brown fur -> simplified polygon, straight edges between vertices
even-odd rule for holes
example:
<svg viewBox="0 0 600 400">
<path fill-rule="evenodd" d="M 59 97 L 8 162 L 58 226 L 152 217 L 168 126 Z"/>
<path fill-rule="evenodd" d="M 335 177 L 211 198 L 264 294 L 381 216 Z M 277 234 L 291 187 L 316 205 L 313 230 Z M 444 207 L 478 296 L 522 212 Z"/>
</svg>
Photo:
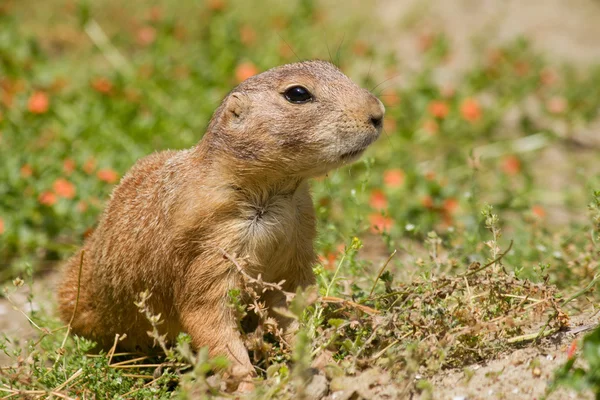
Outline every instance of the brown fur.
<svg viewBox="0 0 600 400">
<path fill-rule="evenodd" d="M 246 272 L 272 282 L 285 280 L 284 289 L 290 291 L 313 284 L 315 220 L 307 179 L 326 172 L 356 158 L 380 134 L 380 124 L 374 124 L 370 119 L 383 117 L 383 105 L 367 91 L 358 87 L 330 63 L 310 61 L 275 68 L 244 81 L 226 97 L 215 113 L 204 137 L 196 147 L 186 150 L 155 153 L 138 161 L 117 186 L 95 232 L 85 243 L 79 302 L 72 326 L 73 332 L 97 340 L 102 347 L 111 347 L 116 333 L 128 335 L 121 345 L 125 349 L 152 347 L 153 341 L 147 334 L 149 323 L 133 304 L 139 293 L 148 290 L 153 294 L 148 303 L 154 314 L 160 313 L 165 322 L 161 327 L 171 342 L 180 331 L 189 332 L 194 347 L 208 346 L 212 355 L 227 355 L 235 366 L 234 373 L 242 375 L 254 371 L 242 342 L 231 310 L 227 305 L 227 291 L 239 284 L 240 274 L 232 262 L 223 256 L 222 250 L 244 261 Z M 65 322 L 72 318 L 77 297 L 80 252 L 67 262 L 59 292 L 60 314 Z M 283 92 L 292 85 L 303 85 L 314 95 L 314 102 L 293 105 L 284 98 Z M 268 307 L 286 305 L 281 297 L 270 296 Z"/>
</svg>

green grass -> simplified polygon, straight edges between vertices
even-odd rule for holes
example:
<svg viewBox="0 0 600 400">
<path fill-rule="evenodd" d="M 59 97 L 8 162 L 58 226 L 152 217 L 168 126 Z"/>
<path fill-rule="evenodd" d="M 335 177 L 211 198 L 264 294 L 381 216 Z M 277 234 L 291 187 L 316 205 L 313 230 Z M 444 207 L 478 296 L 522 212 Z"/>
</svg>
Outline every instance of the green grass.
<svg viewBox="0 0 600 400">
<path fill-rule="evenodd" d="M 241 1 L 180 2 L 149 8 L 106 1 L 101 5 L 79 0 L 61 9 L 54 1 L 32 9 L 14 2 L 0 7 L 0 281 L 8 286 L 5 297 L 20 289 L 20 276 L 28 282 L 73 253 L 95 223 L 115 183 L 139 157 L 161 149 L 190 147 L 199 140 L 216 104 L 235 86 L 240 65 L 253 65 L 258 71 L 301 58 L 332 59 L 361 86 L 374 89 L 387 106 L 385 133 L 361 161 L 312 183 L 319 225 L 317 278 L 320 292 L 297 295 L 290 309 L 303 324 L 295 348 L 285 348 L 272 333 L 248 335 L 263 384 L 257 385 L 255 397 L 294 397 L 304 388 L 311 359 L 327 351 L 337 363 L 326 370 L 330 379 L 378 366 L 404 382 L 418 375 L 425 377 L 407 391 L 427 390 L 427 378 L 442 368 L 459 367 L 493 357 L 527 341 L 539 321 L 549 322 L 541 337 L 566 325 L 566 314 L 578 314 L 597 298 L 589 284 L 599 272 L 598 175 L 597 151 L 577 135 L 599 119 L 600 94 L 590 88 L 600 87 L 600 68 L 579 68 L 550 62 L 521 39 L 481 53 L 477 62 L 448 88 L 436 84 L 436 75 L 452 52 L 449 38 L 440 32 L 422 52 L 422 67 L 407 73 L 402 58 L 361 38 L 372 20 L 360 6 L 338 14 L 316 1 L 268 2 L 257 10 Z M 228 380 L 212 371 L 222 369 L 222 360 L 208 360 L 205 353 L 192 354 L 185 335 L 168 355 L 142 361 L 155 366 L 123 369 L 113 365 L 132 356 L 89 355 L 92 343 L 65 335 L 50 306 L 30 316 L 39 327 L 39 335 L 19 351 L 7 337 L 1 345 L 15 365 L 0 371 L 0 383 L 16 390 L 115 398 L 127 393 L 134 398 L 190 397 L 219 392 Z M 597 389 L 597 378 L 581 369 L 574 373 L 585 375 Z M 599 345 L 593 337 L 586 341 L 586 349 Z"/>
</svg>

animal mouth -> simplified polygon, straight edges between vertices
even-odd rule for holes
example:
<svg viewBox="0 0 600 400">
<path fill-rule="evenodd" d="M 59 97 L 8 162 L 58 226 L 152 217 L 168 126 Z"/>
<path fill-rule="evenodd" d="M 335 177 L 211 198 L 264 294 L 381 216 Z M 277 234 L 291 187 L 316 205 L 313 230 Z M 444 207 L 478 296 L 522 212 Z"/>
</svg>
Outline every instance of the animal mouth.
<svg viewBox="0 0 600 400">
<path fill-rule="evenodd" d="M 379 132 L 377 135 L 373 135 L 369 136 L 362 141 L 362 143 L 358 144 L 356 148 L 347 152 L 343 153 L 340 157 L 341 161 L 346 161 L 354 159 L 360 156 L 379 136 Z"/>
<path fill-rule="evenodd" d="M 340 158 L 343 160 L 346 160 L 354 158 L 360 155 L 366 150 L 367 146 L 361 148 L 359 148 L 342 154 Z"/>
</svg>

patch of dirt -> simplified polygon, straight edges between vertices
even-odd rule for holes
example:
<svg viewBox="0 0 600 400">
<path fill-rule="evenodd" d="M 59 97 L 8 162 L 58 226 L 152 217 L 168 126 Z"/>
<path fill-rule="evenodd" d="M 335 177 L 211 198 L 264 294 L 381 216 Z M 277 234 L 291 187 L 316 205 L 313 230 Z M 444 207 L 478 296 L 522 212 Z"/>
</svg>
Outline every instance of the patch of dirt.
<svg viewBox="0 0 600 400">
<path fill-rule="evenodd" d="M 461 370 L 446 371 L 435 376 L 432 382 L 434 386 L 433 397 L 437 399 L 465 399 L 472 400 L 496 398 L 501 399 L 539 399 L 543 397 L 552 378 L 556 368 L 566 362 L 569 349 L 574 340 L 579 339 L 587 332 L 600 323 L 600 318 L 596 316 L 582 316 L 575 318 L 571 329 L 567 332 L 560 332 L 545 339 L 538 345 L 529 344 L 525 347 L 504 355 L 503 357 L 484 363 L 473 365 Z M 578 393 L 569 390 L 561 389 L 550 395 L 547 399 L 594 399 L 593 395 L 589 393 Z"/>
<path fill-rule="evenodd" d="M 366 370 L 353 377 L 347 376 L 332 377 L 329 382 L 322 376 L 316 375 L 308 387 L 318 386 L 317 393 L 329 393 L 323 399 L 330 400 L 363 399 L 401 399 L 408 398 L 415 399 L 472 400 L 495 399 L 511 400 L 524 399 L 542 399 L 546 394 L 548 383 L 552 380 L 555 369 L 567 360 L 568 352 L 571 343 L 600 322 L 600 318 L 587 316 L 579 319 L 568 332 L 560 332 L 545 339 L 538 345 L 529 344 L 525 347 L 508 353 L 497 359 L 469 366 L 461 370 L 452 370 L 444 371 L 428 380 L 431 385 L 417 385 L 425 388 L 420 394 L 411 394 L 412 383 L 395 379 L 387 372 L 374 368 Z M 579 393 L 561 388 L 548 396 L 547 400 L 578 399 L 594 399 L 593 393 Z M 322 397 L 309 395 L 309 399 L 321 399 Z M 417 381 L 424 378 L 417 375 Z M 307 390 L 307 394 L 314 392 Z"/>
<path fill-rule="evenodd" d="M 38 312 L 42 315 L 53 315 L 54 309 L 53 305 L 55 296 L 55 290 L 58 280 L 60 274 L 56 271 L 50 271 L 50 272 L 34 277 L 33 286 L 24 285 L 15 291 L 15 287 L 10 282 L 6 282 L 4 286 L 7 286 L 10 299 L 0 298 L 0 335 L 8 337 L 11 340 L 12 348 L 19 348 L 25 345 L 27 340 L 32 338 L 38 333 L 36 328 L 32 325 L 24 314 L 29 314 L 31 311 Z M 10 358 L 6 356 L 7 355 L 0 351 L 0 366 L 5 365 L 10 362 Z M 30 302 L 28 297 L 31 292 L 35 294 Z"/>
</svg>

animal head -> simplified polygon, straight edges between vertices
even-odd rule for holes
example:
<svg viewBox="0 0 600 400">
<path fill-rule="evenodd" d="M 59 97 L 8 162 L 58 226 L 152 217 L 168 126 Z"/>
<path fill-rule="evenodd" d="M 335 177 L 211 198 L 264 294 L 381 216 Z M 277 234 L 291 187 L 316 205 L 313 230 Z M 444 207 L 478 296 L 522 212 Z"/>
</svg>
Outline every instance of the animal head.
<svg viewBox="0 0 600 400">
<path fill-rule="evenodd" d="M 302 177 L 316 176 L 359 158 L 366 148 L 378 138 L 381 132 L 385 109 L 382 103 L 368 91 L 358 86 L 332 64 L 324 61 L 306 61 L 277 67 L 245 80 L 225 98 L 213 117 L 207 133 L 220 152 L 228 154 L 238 161 L 241 169 L 247 166 L 283 174 Z"/>
</svg>

